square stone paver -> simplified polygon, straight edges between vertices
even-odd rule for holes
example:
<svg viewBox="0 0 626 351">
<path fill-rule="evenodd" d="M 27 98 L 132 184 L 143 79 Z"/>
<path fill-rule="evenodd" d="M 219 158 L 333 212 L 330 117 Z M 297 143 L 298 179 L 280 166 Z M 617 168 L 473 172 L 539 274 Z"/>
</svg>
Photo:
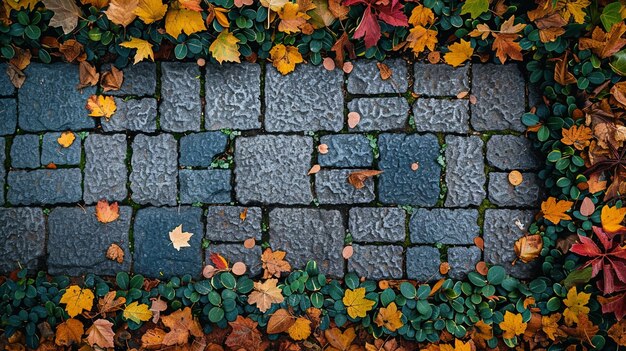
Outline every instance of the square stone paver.
<svg viewBox="0 0 626 351">
<path fill-rule="evenodd" d="M 461 67 L 455 68 L 445 64 L 438 64 L 416 63 L 414 66 L 414 91 L 416 94 L 430 96 L 455 96 L 461 92 L 470 90 L 469 77 L 469 71 L 470 65 L 468 64 Z"/>
<path fill-rule="evenodd" d="M 180 203 L 188 204 L 197 203 L 227 203 L 231 201 L 231 170 L 179 170 L 180 194 Z"/>
<path fill-rule="evenodd" d="M 228 141 L 228 139 L 226 135 L 220 132 L 205 132 L 201 133 L 195 133 L 184 136 L 180 139 L 180 158 L 179 160 L 180 166 L 207 167 L 211 165 L 212 161 L 215 156 L 224 152 Z"/>
<path fill-rule="evenodd" d="M 430 281 L 434 281 L 442 278 L 439 269 L 441 263 L 439 250 L 433 247 L 425 246 L 418 246 L 414 247 L 408 247 L 406 255 L 406 267 L 407 277 L 410 279 L 415 279 L 422 282 Z"/>
<path fill-rule="evenodd" d="M 3 243 L 0 247 L 0 273 L 5 274 L 17 269 L 21 266 L 32 270 L 37 269 L 44 257 L 45 253 L 45 218 L 42 209 L 38 208 L 20 207 L 14 208 L 0 208 L 0 239 Z"/>
<path fill-rule="evenodd" d="M 47 133 L 43 136 L 41 151 L 41 165 L 45 166 L 52 163 L 56 165 L 79 165 L 81 158 L 81 146 L 82 142 L 79 136 L 74 133 L 75 138 L 72 144 L 68 147 L 64 147 L 59 144 L 58 140 L 61 135 L 60 131 L 59 132 Z"/>
<path fill-rule="evenodd" d="M 400 208 L 390 207 L 352 207 L 349 212 L 349 229 L 353 239 L 356 242 L 403 242 L 406 237 L 405 220 L 406 222 L 406 212 Z"/>
</svg>

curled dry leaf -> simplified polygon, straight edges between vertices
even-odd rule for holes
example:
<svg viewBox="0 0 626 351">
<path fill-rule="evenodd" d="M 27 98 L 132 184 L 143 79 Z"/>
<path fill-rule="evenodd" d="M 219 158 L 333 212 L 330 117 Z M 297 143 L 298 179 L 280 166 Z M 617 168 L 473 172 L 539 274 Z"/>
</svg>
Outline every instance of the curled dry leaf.
<svg viewBox="0 0 626 351">
<path fill-rule="evenodd" d="M 477 102 L 477 97 L 474 95 L 470 95 L 469 98 L 470 103 L 473 105 L 475 105 Z"/>
<path fill-rule="evenodd" d="M 59 346 L 70 346 L 75 343 L 78 344 L 81 340 L 84 333 L 84 326 L 82 322 L 74 318 L 70 318 L 64 322 L 59 324 L 56 329 L 56 333 L 55 344 Z"/>
<path fill-rule="evenodd" d="M 124 76 L 123 72 L 115 67 L 111 67 L 111 70 L 103 73 L 100 82 L 103 88 L 104 92 L 112 91 L 116 91 L 120 89 L 123 83 Z"/>
<path fill-rule="evenodd" d="M 242 222 L 246 220 L 248 211 L 248 208 L 247 207 L 243 209 L 240 213 L 239 217 Z"/>
<path fill-rule="evenodd" d="M 519 171 L 515 170 L 514 170 L 510 172 L 508 176 L 508 180 L 511 185 L 516 186 L 520 185 L 523 181 L 523 176 Z"/>
<path fill-rule="evenodd" d="M 357 189 L 362 189 L 365 185 L 365 181 L 369 178 L 380 174 L 384 171 L 376 170 L 361 170 L 353 172 L 348 175 L 347 181 Z"/>
<path fill-rule="evenodd" d="M 99 222 L 104 223 L 109 223 L 114 221 L 119 218 L 119 207 L 117 202 L 113 202 L 110 205 L 106 199 L 102 199 L 96 204 L 95 214 Z"/>
<path fill-rule="evenodd" d="M 344 259 L 348 259 L 352 257 L 354 252 L 352 244 L 347 246 L 345 246 L 342 251 L 342 255 Z"/>
<path fill-rule="evenodd" d="M 42 0 L 46 8 L 54 13 L 52 18 L 50 20 L 49 27 L 61 27 L 64 34 L 70 33 L 77 26 L 79 17 L 82 13 L 82 12 L 74 0 Z"/>
<path fill-rule="evenodd" d="M 107 313 L 115 312 L 121 310 L 126 302 L 126 297 L 117 297 L 116 299 L 117 292 L 113 291 L 109 291 L 104 297 L 99 299 L 98 306 L 98 310 L 104 319 Z"/>
<path fill-rule="evenodd" d="M 181 224 L 169 233 L 169 238 L 173 245 L 178 252 L 183 247 L 192 247 L 189 243 L 190 238 L 194 234 L 186 232 L 183 232 L 182 228 L 182 224 Z"/>
<path fill-rule="evenodd" d="M 336 67 L 335 63 L 333 59 L 329 57 L 325 57 L 323 61 L 323 65 L 325 69 L 331 71 L 335 69 Z"/>
<path fill-rule="evenodd" d="M 488 268 L 485 262 L 483 261 L 479 261 L 476 265 L 475 267 L 477 272 L 482 275 L 485 276 L 486 276 L 488 272 Z"/>
<path fill-rule="evenodd" d="M 160 313 L 166 310 L 167 308 L 167 303 L 159 298 L 151 298 L 151 305 L 149 309 L 152 313 L 152 322 L 156 324 L 159 321 L 160 317 Z"/>
<path fill-rule="evenodd" d="M 124 259 L 124 252 L 122 248 L 118 245 L 116 243 L 112 243 L 107 250 L 106 254 L 106 258 L 110 260 L 118 262 L 118 263 L 122 263 Z"/>
<path fill-rule="evenodd" d="M 190 335 L 192 335 L 199 338 L 204 336 L 201 326 L 197 319 L 192 316 L 191 309 L 192 308 L 186 307 L 182 310 L 178 310 L 166 316 L 162 316 L 161 321 L 170 330 L 163 338 L 163 345 L 169 346 L 187 344 Z"/>
<path fill-rule="evenodd" d="M 227 261 L 223 256 L 218 253 L 211 253 L 209 257 L 214 266 L 219 270 L 227 270 L 229 266 Z"/>
<path fill-rule="evenodd" d="M 235 262 L 232 267 L 231 269 L 232 273 L 238 276 L 240 276 L 246 273 L 247 269 L 245 263 L 241 262 Z"/>
<path fill-rule="evenodd" d="M 26 78 L 25 74 L 14 65 L 10 63 L 7 65 L 6 74 L 8 75 L 9 79 L 15 88 L 21 88 L 24 83 L 26 79 Z"/>
<path fill-rule="evenodd" d="M 249 238 L 245 240 L 243 246 L 244 244 L 244 248 L 249 249 L 255 248 L 256 242 L 255 238 Z"/>
<path fill-rule="evenodd" d="M 439 268 L 440 273 L 443 275 L 447 274 L 449 272 L 450 268 L 450 266 L 448 262 L 441 262 Z"/>
<path fill-rule="evenodd" d="M 582 201 L 581 205 L 580 210 L 581 215 L 586 216 L 591 216 L 595 211 L 595 205 L 592 200 L 588 197 L 587 197 Z"/>
<path fill-rule="evenodd" d="M 81 61 L 79 64 L 79 84 L 77 85 L 77 89 L 81 89 L 90 86 L 94 86 L 99 83 L 100 74 L 96 70 L 96 68 L 90 63 L 86 61 Z"/>
<path fill-rule="evenodd" d="M 387 65 L 383 63 L 377 62 L 376 64 L 379 70 L 381 79 L 383 80 L 387 80 L 388 79 L 392 76 L 393 72 Z"/>
<path fill-rule="evenodd" d="M 65 58 L 67 62 L 82 61 L 86 60 L 86 55 L 84 50 L 84 46 L 79 42 L 74 39 L 70 39 L 63 42 L 59 47 L 59 51 Z"/>
<path fill-rule="evenodd" d="M 320 154 L 327 154 L 328 152 L 328 145 L 326 144 L 320 144 L 317 149 Z"/>
<path fill-rule="evenodd" d="M 200 67 L 204 67 L 206 64 L 206 60 L 203 58 L 198 58 L 197 61 L 197 65 Z"/>
<path fill-rule="evenodd" d="M 113 323 L 105 319 L 99 319 L 94 321 L 91 327 L 86 331 L 87 335 L 87 340 L 90 346 L 96 345 L 102 348 L 114 348 L 114 339 L 115 334 L 112 329 Z"/>
<path fill-rule="evenodd" d="M 310 175 L 318 173 L 321 169 L 321 166 L 318 164 L 316 164 L 311 167 L 312 168 L 308 171 L 307 175 Z"/>
<path fill-rule="evenodd" d="M 57 168 L 56 164 L 55 164 L 51 162 L 52 163 L 47 164 L 46 167 L 48 169 L 57 169 Z"/>
<path fill-rule="evenodd" d="M 342 71 L 343 69 L 344 73 L 348 74 L 352 72 L 354 66 L 353 65 L 351 62 L 344 62 L 343 66 L 342 67 Z"/>
<path fill-rule="evenodd" d="M 20 47 L 15 47 L 14 50 L 15 50 L 15 54 L 14 56 L 9 62 L 16 66 L 19 69 L 23 71 L 26 67 L 30 64 L 32 56 L 30 50 L 24 49 L 18 48 Z"/>
<path fill-rule="evenodd" d="M 539 256 L 542 248 L 543 248 L 543 241 L 541 235 L 532 235 L 524 236 L 517 240 L 514 245 L 515 252 L 518 257 L 521 261 L 526 263 L 530 262 Z"/>
<path fill-rule="evenodd" d="M 66 148 L 72 145 L 75 139 L 75 137 L 74 133 L 70 131 L 68 131 L 61 133 L 61 134 L 57 140 L 57 141 L 62 147 Z"/>
</svg>

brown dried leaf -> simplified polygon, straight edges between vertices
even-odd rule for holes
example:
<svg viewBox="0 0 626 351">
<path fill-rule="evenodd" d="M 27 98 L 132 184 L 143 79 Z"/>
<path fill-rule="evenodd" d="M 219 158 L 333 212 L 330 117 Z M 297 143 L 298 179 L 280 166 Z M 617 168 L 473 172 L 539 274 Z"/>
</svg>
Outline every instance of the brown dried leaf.
<svg viewBox="0 0 626 351">
<path fill-rule="evenodd" d="M 482 237 L 475 237 L 473 240 L 474 244 L 481 250 L 484 250 L 484 241 Z"/>
<path fill-rule="evenodd" d="M 126 297 L 117 297 L 116 299 L 117 292 L 113 291 L 109 291 L 104 297 L 99 299 L 98 306 L 98 311 L 101 313 L 102 317 L 106 318 L 106 314 L 120 310 L 123 308 L 126 301 Z"/>
<path fill-rule="evenodd" d="M 90 63 L 86 61 L 81 61 L 79 64 L 79 83 L 76 88 L 81 89 L 90 86 L 94 86 L 99 83 L 100 74 L 97 72 L 95 67 Z"/>
<path fill-rule="evenodd" d="M 16 89 L 17 88 L 21 88 L 24 83 L 26 79 L 26 78 L 25 74 L 14 65 L 10 63 L 7 66 L 6 72 L 9 78 L 9 79 Z"/>
<path fill-rule="evenodd" d="M 282 333 L 288 330 L 294 323 L 296 319 L 285 309 L 283 308 L 278 310 L 273 313 L 268 321 L 267 326 L 267 334 L 275 334 Z"/>
<path fill-rule="evenodd" d="M 122 248 L 118 245 L 116 243 L 112 243 L 107 250 L 106 254 L 106 258 L 110 260 L 118 262 L 118 263 L 122 263 L 124 259 L 124 252 Z"/>
<path fill-rule="evenodd" d="M 59 346 L 70 346 L 75 343 L 78 344 L 80 343 L 82 336 L 84 332 L 84 327 L 82 322 L 74 318 L 70 318 L 56 327 L 56 333 L 55 344 Z"/>
<path fill-rule="evenodd" d="M 79 42 L 74 39 L 69 39 L 60 44 L 59 52 L 62 53 L 67 62 L 73 62 L 76 60 L 83 61 L 86 57 L 84 50 L 84 46 Z M 84 58 L 81 58 L 82 55 Z"/>
<path fill-rule="evenodd" d="M 186 307 L 182 310 L 178 310 L 167 316 L 162 316 L 161 320 L 166 327 L 171 330 L 163 337 L 163 345 L 169 346 L 187 344 L 190 335 L 197 337 L 202 337 L 204 334 L 198 321 L 192 316 L 190 307 Z"/>
<path fill-rule="evenodd" d="M 362 170 L 358 171 L 354 171 L 348 175 L 347 181 L 357 189 L 362 189 L 365 185 L 365 181 L 369 178 L 380 174 L 384 171 L 376 170 Z"/>
<path fill-rule="evenodd" d="M 440 273 L 443 275 L 447 274 L 449 272 L 450 268 L 450 266 L 448 262 L 441 262 L 439 268 Z"/>
<path fill-rule="evenodd" d="M 480 274 L 484 276 L 486 276 L 488 272 L 488 268 L 485 262 L 483 261 L 479 261 L 476 265 L 476 271 Z"/>
<path fill-rule="evenodd" d="M 323 67 L 327 70 L 331 71 L 335 69 L 336 67 L 335 61 L 331 58 L 330 57 L 326 57 L 323 61 Z"/>
<path fill-rule="evenodd" d="M 256 242 L 255 238 L 249 238 L 245 240 L 243 246 L 244 244 L 244 248 L 249 249 L 255 248 Z"/>
<path fill-rule="evenodd" d="M 244 275 L 247 270 L 245 263 L 241 262 L 235 262 L 232 266 L 231 270 L 233 274 L 239 276 Z"/>
<path fill-rule="evenodd" d="M 117 202 L 113 202 L 110 205 L 106 199 L 102 199 L 96 204 L 95 214 L 99 222 L 104 223 L 109 223 L 114 221 L 119 218 L 119 206 Z"/>
<path fill-rule="evenodd" d="M 321 169 L 321 166 L 318 164 L 316 164 L 311 167 L 312 168 L 308 171 L 307 175 L 310 175 L 318 173 Z"/>
<path fill-rule="evenodd" d="M 233 350 L 253 350 L 264 351 L 268 346 L 268 342 L 263 342 L 261 333 L 257 328 L 258 323 L 253 321 L 249 318 L 245 318 L 241 316 L 237 316 L 237 320 L 228 323 L 232 327 L 232 331 L 224 343 Z"/>
<path fill-rule="evenodd" d="M 113 323 L 105 319 L 99 319 L 94 321 L 91 327 L 86 331 L 88 343 L 92 346 L 96 345 L 102 348 L 110 348 L 114 347 L 114 338 L 115 334 L 112 329 Z"/>
<path fill-rule="evenodd" d="M 515 252 L 520 260 L 526 263 L 530 262 L 538 257 L 543 247 L 543 241 L 541 235 L 534 234 L 536 235 L 530 235 L 524 236 L 517 240 L 514 245 Z"/>
<path fill-rule="evenodd" d="M 510 172 L 508 176 L 508 180 L 511 185 L 516 186 L 520 185 L 523 181 L 523 176 L 519 171 L 515 170 L 514 170 Z"/>
<path fill-rule="evenodd" d="M 15 47 L 15 54 L 14 56 L 9 62 L 17 67 L 18 69 L 23 71 L 26 67 L 30 64 L 32 55 L 30 51 L 26 49 L 18 48 L 20 47 Z"/>
<path fill-rule="evenodd" d="M 272 251 L 271 248 L 267 248 L 263 253 L 261 257 L 262 267 L 264 271 L 263 279 L 267 279 L 273 277 L 280 277 L 281 273 L 291 271 L 291 267 L 289 263 L 285 260 L 286 252 L 282 251 Z"/>
<path fill-rule="evenodd" d="M 120 70 L 113 66 L 110 71 L 104 72 L 102 75 L 100 82 L 104 92 L 111 91 L 116 91 L 120 89 L 123 83 L 124 75 L 123 71 Z"/>
<path fill-rule="evenodd" d="M 320 154 L 327 154 L 328 152 L 328 145 L 326 144 L 320 144 L 317 149 Z"/>
<path fill-rule="evenodd" d="M 160 313 L 166 310 L 167 308 L 167 302 L 161 300 L 159 296 L 158 298 L 151 298 L 151 304 L 149 309 L 152 313 L 152 322 L 156 324 L 159 321 L 160 317 Z"/>
<path fill-rule="evenodd" d="M 390 79 L 393 73 L 393 72 L 390 67 L 383 63 L 377 62 L 376 64 L 379 70 L 381 79 L 384 80 Z"/>
<path fill-rule="evenodd" d="M 104 12 L 107 16 L 110 21 L 116 24 L 121 25 L 125 27 L 131 23 L 137 16 L 135 12 L 139 5 L 138 0 L 111 0 L 108 9 Z"/>
<path fill-rule="evenodd" d="M 581 215 L 586 216 L 591 216 L 595 211 L 595 205 L 592 200 L 588 197 L 585 197 L 581 204 L 580 211 Z"/>
<path fill-rule="evenodd" d="M 353 64 L 350 62 L 345 62 L 343 65 L 342 70 L 347 74 L 351 73 L 353 69 Z"/>
</svg>

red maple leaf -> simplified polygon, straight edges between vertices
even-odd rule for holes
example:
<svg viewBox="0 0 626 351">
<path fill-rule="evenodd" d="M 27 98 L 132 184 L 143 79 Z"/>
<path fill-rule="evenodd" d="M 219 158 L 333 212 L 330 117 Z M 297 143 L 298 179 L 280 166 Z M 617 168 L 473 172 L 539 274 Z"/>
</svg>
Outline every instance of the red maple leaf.
<svg viewBox="0 0 626 351">
<path fill-rule="evenodd" d="M 626 314 L 626 293 L 621 293 L 623 294 L 613 296 L 606 298 L 599 296 L 598 299 L 602 306 L 602 313 L 614 313 L 615 317 L 619 322 Z"/>
<path fill-rule="evenodd" d="M 364 38 L 366 48 L 375 46 L 381 37 L 381 28 L 378 19 L 392 26 L 408 26 L 408 19 L 403 10 L 404 5 L 398 0 L 345 0 L 342 5 L 349 6 L 360 4 L 365 6 L 364 14 L 353 36 L 354 39 Z"/>
</svg>

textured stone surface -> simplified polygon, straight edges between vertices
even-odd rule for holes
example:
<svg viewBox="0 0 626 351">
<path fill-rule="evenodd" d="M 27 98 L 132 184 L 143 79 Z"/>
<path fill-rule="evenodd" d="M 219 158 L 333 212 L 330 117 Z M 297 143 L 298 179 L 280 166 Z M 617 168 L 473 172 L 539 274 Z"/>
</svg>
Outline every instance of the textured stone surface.
<svg viewBox="0 0 626 351">
<path fill-rule="evenodd" d="M 14 133 L 16 129 L 17 121 L 17 104 L 15 99 L 0 99 L 0 135 L 9 135 Z"/>
<path fill-rule="evenodd" d="M 40 139 L 38 135 L 32 134 L 26 134 L 22 135 L 16 135 L 13 139 L 10 152 L 11 160 L 11 166 L 14 168 L 36 168 L 40 167 Z"/>
<path fill-rule="evenodd" d="M 262 135 L 253 137 L 241 137 L 236 139 L 235 156 L 236 195 L 238 201 L 244 204 L 253 202 L 291 204 L 309 204 L 313 199 L 309 182 L 310 178 L 307 174 L 311 166 L 311 155 L 313 148 L 313 143 L 311 137 L 293 136 Z"/>
<path fill-rule="evenodd" d="M 110 201 L 123 201 L 127 196 L 127 179 L 128 171 L 125 164 L 127 148 L 127 143 L 126 136 L 122 134 L 108 135 L 103 135 L 91 134 L 86 138 L 84 147 L 86 159 L 84 171 L 85 178 L 84 185 L 84 194 L 83 198 L 86 203 L 94 203 L 104 198 Z"/>
<path fill-rule="evenodd" d="M 406 212 L 400 208 L 388 207 L 378 207 L 374 208 L 358 207 L 350 208 L 349 215 L 349 230 L 355 242 L 402 242 L 405 240 L 406 232 L 405 228 Z"/>
<path fill-rule="evenodd" d="M 527 264 L 517 260 L 513 247 L 516 240 L 523 236 L 533 219 L 534 211 L 498 209 L 486 209 L 485 214 L 483 237 L 484 239 L 484 258 L 487 263 L 502 265 L 512 275 L 519 278 L 531 278 L 539 273 L 540 264 L 537 260 Z M 519 220 L 525 230 L 521 230 L 515 222 Z M 515 265 L 511 264 L 515 261 Z"/>
<path fill-rule="evenodd" d="M 72 144 L 67 148 L 60 145 L 58 140 L 61 135 L 60 131 L 59 132 L 47 133 L 43 136 L 41 152 L 41 165 L 45 166 L 51 163 L 58 165 L 78 165 L 81 160 L 81 144 L 82 142 L 79 136 L 74 133 L 75 138 Z"/>
<path fill-rule="evenodd" d="M 430 210 L 421 208 L 415 210 L 410 219 L 409 225 L 411 242 L 419 244 L 472 244 L 474 238 L 479 235 L 478 216 L 478 210 L 472 209 L 434 209 Z"/>
<path fill-rule="evenodd" d="M 85 108 L 85 104 L 88 97 L 96 92 L 95 87 L 84 88 L 80 91 L 76 90 L 76 85 L 79 81 L 79 75 L 78 66 L 64 63 L 43 64 L 39 63 L 31 63 L 24 72 L 28 78 L 18 92 L 19 109 L 19 127 L 26 131 L 43 131 L 48 130 L 53 131 L 76 130 L 95 128 L 95 119 L 88 116 L 88 112 Z"/>
<path fill-rule="evenodd" d="M 175 205 L 177 192 L 177 143 L 173 136 L 169 134 L 163 134 L 156 136 L 137 135 L 133 142 L 133 152 L 131 164 L 132 170 L 129 178 L 132 197 L 134 201 L 141 204 L 166 205 Z"/>
<path fill-rule="evenodd" d="M 187 204 L 198 202 L 207 203 L 227 203 L 231 201 L 231 183 L 230 185 L 231 174 L 231 170 L 179 170 L 180 190 L 180 202 Z"/>
<path fill-rule="evenodd" d="M 353 100 L 348 103 L 348 110 L 352 112 L 356 112 L 360 114 L 360 121 L 351 131 L 375 131 L 402 130 L 407 126 L 409 107 L 408 102 L 403 97 L 392 97 L 388 98 L 358 98 Z"/>
<path fill-rule="evenodd" d="M 260 258 L 262 253 L 261 246 L 256 246 L 251 249 L 247 249 L 241 244 L 230 244 L 211 244 L 206 251 L 205 262 L 211 262 L 209 257 L 211 253 L 218 253 L 228 260 L 231 265 L 234 263 L 239 261 L 245 263 L 247 267 L 247 272 L 245 273 L 255 276 L 259 275 L 262 271 L 262 266 Z"/>
<path fill-rule="evenodd" d="M 414 92 L 421 95 L 432 96 L 455 96 L 459 93 L 465 91 L 469 91 L 470 87 L 468 74 L 470 65 L 466 65 L 458 68 L 454 68 L 448 65 L 442 64 L 415 63 L 414 68 Z"/>
<path fill-rule="evenodd" d="M 90 273 L 105 275 L 114 275 L 119 271 L 129 271 L 131 266 L 131 256 L 128 237 L 132 212 L 132 208 L 125 206 L 119 208 L 120 218 L 110 223 L 99 223 L 95 215 L 95 207 L 81 208 L 77 207 L 65 208 L 59 207 L 51 211 L 48 217 L 48 229 L 49 233 L 47 249 L 48 253 L 48 273 L 53 274 L 65 274 L 75 276 Z M 117 244 L 124 252 L 124 258 L 122 263 L 107 259 L 105 254 L 112 243 Z"/>
<path fill-rule="evenodd" d="M 343 98 L 342 85 L 343 75 L 340 70 L 328 71 L 321 66 L 305 65 L 298 65 L 295 71 L 285 76 L 281 74 L 273 67 L 267 66 L 265 85 L 265 129 L 270 132 L 281 131 L 314 131 L 323 130 L 338 131 L 342 129 L 344 120 L 343 113 Z"/>
<path fill-rule="evenodd" d="M 342 134 L 338 135 L 325 135 L 320 138 L 320 144 L 326 144 L 328 148 L 328 152 L 324 154 L 319 153 L 318 158 L 318 164 L 323 167 L 370 167 L 373 160 L 373 153 L 368 140 L 364 135 L 356 134 Z"/>
<path fill-rule="evenodd" d="M 4 96 L 11 95 L 15 93 L 15 89 L 11 82 L 10 82 L 9 78 L 7 74 L 1 74 L 0 77 L 0 95 Z M 0 72 L 6 72 L 7 67 L 7 63 L 0 63 Z"/>
<path fill-rule="evenodd" d="M 200 72 L 197 63 L 164 62 L 161 65 L 162 69 L 161 84 L 161 92 L 162 100 L 159 108 L 160 116 L 160 125 L 163 130 L 173 132 L 196 131 L 200 131 L 201 111 L 200 88 Z"/>
<path fill-rule="evenodd" d="M 134 221 L 134 272 L 150 277 L 165 278 L 175 275 L 181 276 L 185 274 L 190 274 L 194 277 L 200 276 L 202 267 L 202 254 L 201 243 L 203 236 L 203 225 L 201 221 L 202 208 L 181 206 L 173 208 L 161 208 L 149 207 L 138 210 Z M 182 230 L 193 234 L 189 241 L 190 247 L 182 247 L 179 251 L 174 248 L 169 238 L 169 232 L 175 228 L 182 224 Z"/>
<path fill-rule="evenodd" d="M 107 132 L 116 131 L 123 131 L 127 130 L 134 131 L 152 132 L 156 131 L 157 104 L 156 99 L 150 98 L 146 98 L 142 99 L 125 101 L 120 98 L 115 98 L 117 109 L 116 113 L 110 119 L 102 118 L 101 121 L 103 131 Z"/>
<path fill-rule="evenodd" d="M 21 266 L 31 269 L 36 269 L 43 258 L 45 254 L 45 220 L 43 212 L 40 208 L 28 208 L 21 207 L 17 208 L 0 208 L 0 240 L 2 244 L 0 247 L 0 274 L 7 274 Z"/>
<path fill-rule="evenodd" d="M 505 170 L 511 170 L 515 169 L 520 170 L 534 169 L 540 166 L 539 160 L 535 155 L 529 140 L 523 136 L 505 135 L 493 135 L 487 143 L 487 149 L 486 158 L 490 166 Z"/>
<path fill-rule="evenodd" d="M 525 82 L 522 74 L 515 64 L 500 65 L 492 64 L 473 65 L 472 74 L 472 93 L 477 99 L 477 103 L 471 106 L 471 123 L 474 129 L 479 131 L 492 130 L 504 130 L 509 129 L 523 132 L 525 128 L 521 122 L 521 117 L 525 110 Z"/>
<path fill-rule="evenodd" d="M 230 242 L 240 242 L 249 238 L 253 238 L 260 240 L 262 235 L 261 228 L 261 217 L 262 215 L 261 208 L 257 207 L 223 206 L 212 206 L 207 209 L 206 222 L 206 237 L 211 240 Z M 245 220 L 241 219 L 242 213 L 245 213 Z"/>
<path fill-rule="evenodd" d="M 205 94 L 207 103 L 205 107 L 205 129 L 210 130 L 217 130 L 225 128 L 245 130 L 261 128 L 261 123 L 259 118 L 261 105 L 260 96 L 260 83 L 261 69 L 258 64 L 246 63 L 238 64 L 206 65 Z"/>
<path fill-rule="evenodd" d="M 508 179 L 508 173 L 491 172 L 489 175 L 489 200 L 494 204 L 500 206 L 511 206 L 526 207 L 537 206 L 539 202 L 541 193 L 537 176 L 533 173 L 522 173 L 523 179 L 522 183 L 516 186 L 511 185 Z"/>
<path fill-rule="evenodd" d="M 369 94 L 392 93 L 402 93 L 407 91 L 408 87 L 408 80 L 407 65 L 405 61 L 401 59 L 389 59 L 382 62 L 390 68 L 392 72 L 392 76 L 386 80 L 381 79 L 380 70 L 377 66 L 378 61 L 372 60 L 358 60 L 353 62 L 354 66 L 353 71 L 348 75 L 347 88 L 348 92 L 352 94 Z"/>
<path fill-rule="evenodd" d="M 201 133 L 196 133 L 184 136 L 180 140 L 180 158 L 179 160 L 180 166 L 186 166 L 209 167 L 213 159 L 216 155 L 224 152 L 227 144 L 228 139 L 226 135 L 220 132 L 205 132 Z"/>
<path fill-rule="evenodd" d="M 296 208 L 277 208 L 269 212 L 270 230 L 270 242 L 272 249 L 281 250 L 288 252 L 287 260 L 291 263 L 293 268 L 304 268 L 308 259 L 315 259 L 319 265 L 321 272 L 335 276 L 343 276 L 344 261 L 341 255 L 345 234 L 345 230 L 341 213 L 336 210 L 327 210 Z"/>
<path fill-rule="evenodd" d="M 486 196 L 485 185 L 486 181 L 486 177 L 484 169 L 483 150 L 483 141 L 477 136 L 464 137 L 454 136 L 446 136 L 445 140 L 447 145 L 446 152 L 446 184 L 448 188 L 445 206 L 452 207 L 465 207 L 471 205 L 480 205 Z"/>
<path fill-rule="evenodd" d="M 367 277 L 371 279 L 398 279 L 402 278 L 403 272 L 402 268 L 403 260 L 403 250 L 402 246 L 394 246 L 390 245 L 378 246 L 353 245 L 354 253 L 352 257 L 348 260 L 348 271 L 353 272 L 360 276 Z"/>
<path fill-rule="evenodd" d="M 70 203 L 77 203 L 82 197 L 81 183 L 82 177 L 80 169 L 74 168 L 72 169 L 59 169 L 53 170 L 45 169 L 29 171 L 10 171 L 8 175 L 8 184 L 9 188 L 7 201 L 14 205 Z"/>
<path fill-rule="evenodd" d="M 442 277 L 439 271 L 439 267 L 441 263 L 439 250 L 433 247 L 423 246 L 419 246 L 415 247 L 411 247 L 407 249 L 406 258 L 406 266 L 407 278 L 411 279 L 415 279 L 419 281 L 431 281 L 440 279 Z"/>
<path fill-rule="evenodd" d="M 418 98 L 413 106 L 413 112 L 415 123 L 415 127 L 417 131 L 443 132 L 450 133 L 467 133 L 469 130 L 469 114 L 468 101 L 460 99 L 454 100 L 449 100 L 426 98 Z"/>
<path fill-rule="evenodd" d="M 123 69 L 124 76 L 123 83 L 120 89 L 116 91 L 110 91 L 106 94 L 117 96 L 127 95 L 148 96 L 154 96 L 156 89 L 156 84 L 157 80 L 156 73 L 156 64 L 152 62 L 141 62 L 139 63 L 130 65 Z"/>
<path fill-rule="evenodd" d="M 368 203 L 374 200 L 375 196 L 374 183 L 373 178 L 369 178 L 365 180 L 363 188 L 358 189 L 348 182 L 348 177 L 351 173 L 360 170 L 348 169 L 339 169 L 337 170 L 322 170 L 315 175 L 315 189 L 317 198 L 320 204 L 345 204 Z"/>
<path fill-rule="evenodd" d="M 448 258 L 448 262 L 450 266 L 450 270 L 448 274 L 449 278 L 461 280 L 466 278 L 467 273 L 474 270 L 476 265 L 481 259 L 481 250 L 477 247 L 452 247 L 447 250 Z"/>
<path fill-rule="evenodd" d="M 5 200 L 5 187 L 6 171 L 4 165 L 5 165 L 6 155 L 6 143 L 5 138 L 0 137 L 0 204 L 4 204 Z"/>
<path fill-rule="evenodd" d="M 436 136 L 430 135 L 380 134 L 378 142 L 380 153 L 379 168 L 384 171 L 378 178 L 379 184 L 378 188 L 380 201 L 386 204 L 406 204 L 426 206 L 434 206 L 439 196 L 439 181 L 441 168 L 437 162 L 437 158 L 439 154 L 439 146 Z M 416 172 L 411 169 L 411 164 L 416 162 L 420 165 Z"/>
</svg>

